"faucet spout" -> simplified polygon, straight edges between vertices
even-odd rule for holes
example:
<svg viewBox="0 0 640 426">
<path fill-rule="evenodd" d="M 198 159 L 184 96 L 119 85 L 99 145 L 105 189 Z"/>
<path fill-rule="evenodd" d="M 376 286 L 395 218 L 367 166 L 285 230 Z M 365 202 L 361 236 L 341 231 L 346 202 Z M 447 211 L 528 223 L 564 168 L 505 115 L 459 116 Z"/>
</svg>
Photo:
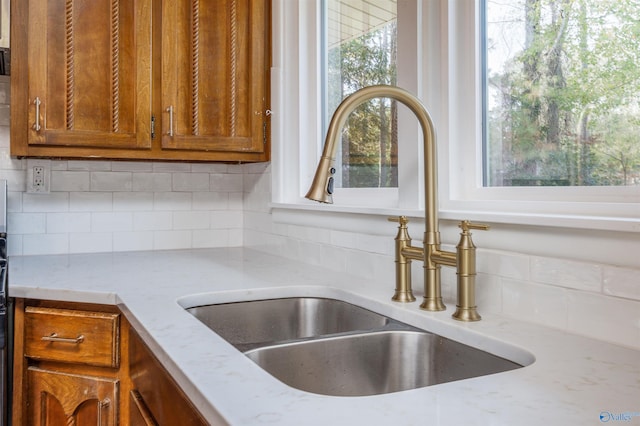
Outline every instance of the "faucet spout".
<svg viewBox="0 0 640 426">
<path fill-rule="evenodd" d="M 423 135 L 426 224 L 426 233 L 437 232 L 438 215 L 437 198 L 436 135 L 432 119 L 421 101 L 408 91 L 394 86 L 382 85 L 376 85 L 360 89 L 343 100 L 336 110 L 330 122 L 322 154 L 311 186 L 305 198 L 325 203 L 333 203 L 333 175 L 336 171 L 334 166 L 338 143 L 342 129 L 351 113 L 364 102 L 376 98 L 389 98 L 397 100 L 409 108 L 415 115 L 420 123 Z"/>
</svg>

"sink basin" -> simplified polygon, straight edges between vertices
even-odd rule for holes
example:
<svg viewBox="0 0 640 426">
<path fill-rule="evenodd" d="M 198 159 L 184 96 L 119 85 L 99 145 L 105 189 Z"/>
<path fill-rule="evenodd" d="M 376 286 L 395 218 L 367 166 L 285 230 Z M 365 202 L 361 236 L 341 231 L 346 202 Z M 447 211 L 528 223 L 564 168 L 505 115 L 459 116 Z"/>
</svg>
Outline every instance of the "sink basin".
<svg viewBox="0 0 640 426">
<path fill-rule="evenodd" d="M 367 396 L 413 389 L 512 370 L 524 366 L 484 351 L 403 323 L 388 317 L 340 300 L 314 297 L 285 298 L 217 304 L 187 308 L 189 312 L 273 376 L 289 386 L 312 393 L 335 396 Z"/>
<path fill-rule="evenodd" d="M 387 317 L 349 303 L 333 299 L 308 297 L 285 298 L 209 305 L 186 309 L 194 316 L 238 349 L 242 351 L 277 342 L 291 341 L 354 331 L 365 331 L 382 328 L 392 321 Z"/>
<path fill-rule="evenodd" d="M 265 347 L 246 352 L 247 356 L 272 375 L 289 386 L 312 393 L 335 396 L 363 396 L 381 394 L 406 390 L 512 370 L 522 366 L 511 361 L 431 333 L 419 331 L 383 331 L 362 334 L 338 336 L 316 340 Z"/>
</svg>

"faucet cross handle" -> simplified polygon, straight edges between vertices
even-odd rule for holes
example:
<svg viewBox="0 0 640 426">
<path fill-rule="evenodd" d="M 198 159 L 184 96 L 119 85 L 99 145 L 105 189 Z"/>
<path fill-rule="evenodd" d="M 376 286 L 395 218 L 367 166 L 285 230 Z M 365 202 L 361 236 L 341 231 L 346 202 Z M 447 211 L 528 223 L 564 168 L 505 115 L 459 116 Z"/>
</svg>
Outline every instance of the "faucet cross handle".
<svg viewBox="0 0 640 426">
<path fill-rule="evenodd" d="M 409 219 L 405 216 L 395 216 L 391 217 L 388 217 L 388 221 L 392 222 L 396 222 L 400 224 L 401 227 L 406 227 L 407 223 L 408 225 Z"/>
<path fill-rule="evenodd" d="M 482 224 L 472 223 L 472 222 L 468 220 L 460 221 L 459 228 L 461 228 L 464 233 L 468 233 L 470 229 L 479 230 L 485 230 L 485 231 L 490 229 L 490 226 L 486 224 Z"/>
</svg>

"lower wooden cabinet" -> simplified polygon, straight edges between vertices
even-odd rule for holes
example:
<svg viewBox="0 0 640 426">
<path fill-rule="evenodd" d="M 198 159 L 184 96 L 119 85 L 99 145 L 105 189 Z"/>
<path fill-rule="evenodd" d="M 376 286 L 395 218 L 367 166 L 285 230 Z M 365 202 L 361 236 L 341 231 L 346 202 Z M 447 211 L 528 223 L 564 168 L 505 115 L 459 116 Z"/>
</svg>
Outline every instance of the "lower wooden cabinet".
<svg viewBox="0 0 640 426">
<path fill-rule="evenodd" d="M 121 314 L 115 306 L 18 299 L 15 304 L 13 409 L 12 418 L 14 425 L 64 426 L 167 425 L 204 425 L 208 424 Z"/>
<path fill-rule="evenodd" d="M 35 367 L 29 367 L 27 372 L 28 380 L 28 411 L 27 424 L 50 425 L 116 425 L 118 417 L 118 393 L 119 381 L 115 379 L 104 378 L 45 370 Z"/>
<path fill-rule="evenodd" d="M 201 416 L 182 391 L 139 337 L 132 334 L 129 347 L 130 372 L 132 384 L 130 410 L 131 408 L 131 425 L 139 426 L 164 425 L 175 425 L 196 426 L 209 424 Z"/>
</svg>

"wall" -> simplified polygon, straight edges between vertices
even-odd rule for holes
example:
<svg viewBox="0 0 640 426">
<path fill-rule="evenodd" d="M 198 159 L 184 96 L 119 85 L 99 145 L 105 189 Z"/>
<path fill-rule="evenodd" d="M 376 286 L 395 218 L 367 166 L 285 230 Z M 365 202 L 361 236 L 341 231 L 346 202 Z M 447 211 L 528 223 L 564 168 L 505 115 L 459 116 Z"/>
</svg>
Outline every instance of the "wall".
<svg viewBox="0 0 640 426">
<path fill-rule="evenodd" d="M 10 255 L 19 255 L 236 246 L 244 246 L 370 279 L 372 284 L 393 290 L 394 272 L 392 237 L 394 230 L 373 233 L 295 225 L 276 220 L 270 207 L 272 182 L 269 164 L 238 165 L 91 161 L 52 161 L 51 194 L 29 194 L 25 192 L 26 161 L 9 157 L 9 129 L 8 84 L 0 80 L 0 177 L 9 180 L 9 197 Z M 640 349 L 640 270 L 626 262 L 620 267 L 611 262 L 601 263 L 594 259 L 566 259 L 510 250 L 486 250 L 478 242 L 478 304 L 481 313 L 491 312 L 553 327 Z M 448 305 L 455 302 L 455 273 L 446 268 L 443 272 L 443 294 Z M 418 265 L 414 273 L 416 295 L 421 291 L 421 272 Z"/>
<path fill-rule="evenodd" d="M 26 193 L 27 160 L 11 158 L 9 154 L 9 77 L 2 76 L 0 80 L 0 178 L 7 179 L 9 188 L 8 217 L 10 237 L 9 255 L 55 254 L 141 250 L 150 250 L 237 246 L 242 245 L 243 228 L 243 175 L 241 166 L 220 164 L 89 161 L 51 161 L 51 190 L 49 194 Z"/>
</svg>

